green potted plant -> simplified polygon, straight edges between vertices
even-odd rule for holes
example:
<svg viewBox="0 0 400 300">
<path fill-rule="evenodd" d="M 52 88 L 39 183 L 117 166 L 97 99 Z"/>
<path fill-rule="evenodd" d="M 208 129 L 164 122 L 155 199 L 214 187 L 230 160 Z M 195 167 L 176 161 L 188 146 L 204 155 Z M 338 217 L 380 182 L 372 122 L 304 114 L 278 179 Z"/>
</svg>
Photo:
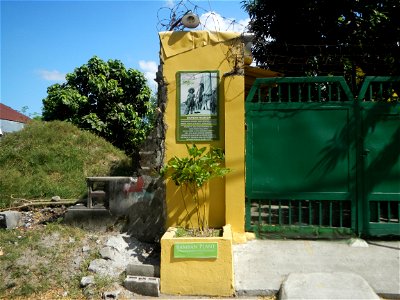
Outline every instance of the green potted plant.
<svg viewBox="0 0 400 300">
<path fill-rule="evenodd" d="M 232 237 L 230 224 L 223 226 L 222 230 L 216 230 L 222 235 L 216 235 L 214 228 L 209 228 L 207 205 L 208 201 L 207 185 L 213 178 L 222 177 L 231 172 L 229 168 L 224 167 L 224 153 L 222 149 L 210 147 L 207 151 L 207 147 L 200 148 L 195 145 L 186 145 L 188 155 L 184 157 L 172 157 L 161 171 L 164 178 L 172 180 L 180 189 L 182 202 L 188 222 L 186 228 L 180 228 L 170 227 L 161 239 L 161 265 L 160 280 L 161 292 L 165 294 L 185 295 L 232 296 L 234 292 Z M 193 201 L 194 214 L 197 218 L 195 226 L 190 221 L 193 212 L 189 210 L 187 201 Z M 180 234 L 182 231 L 187 234 Z"/>
<path fill-rule="evenodd" d="M 167 164 L 162 168 L 161 173 L 166 179 L 170 179 L 180 188 L 182 200 L 190 227 L 190 233 L 196 236 L 202 236 L 213 235 L 212 231 L 209 227 L 207 207 L 207 185 L 211 179 L 218 177 L 223 177 L 231 171 L 223 166 L 224 160 L 224 153 L 222 149 L 218 148 L 210 147 L 208 151 L 206 147 L 198 148 L 194 143 L 192 146 L 186 145 L 188 156 L 184 157 L 179 157 L 175 156 L 169 160 Z M 198 227 L 194 227 L 190 220 L 190 214 L 188 210 L 188 204 L 186 203 L 185 196 L 188 193 L 192 199 L 196 214 Z"/>
</svg>

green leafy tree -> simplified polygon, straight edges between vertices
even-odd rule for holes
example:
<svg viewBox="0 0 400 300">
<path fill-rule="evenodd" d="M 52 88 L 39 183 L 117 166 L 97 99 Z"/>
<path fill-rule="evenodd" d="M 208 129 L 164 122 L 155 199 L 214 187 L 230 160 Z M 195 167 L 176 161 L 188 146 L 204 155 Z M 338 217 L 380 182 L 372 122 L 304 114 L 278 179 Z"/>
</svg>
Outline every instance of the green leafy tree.
<svg viewBox="0 0 400 300">
<path fill-rule="evenodd" d="M 356 83 L 355 78 L 365 75 L 400 75 L 400 2 L 396 0 L 317 0 L 278 1 L 272 0 L 247 0 L 242 2 L 244 9 L 249 13 L 250 19 L 249 31 L 255 34 L 253 53 L 258 64 L 266 68 L 281 72 L 287 76 L 322 75 L 344 75 Z"/>
<path fill-rule="evenodd" d="M 151 92 L 142 73 L 133 69 L 126 69 L 120 60 L 110 60 L 106 62 L 95 56 L 85 64 L 66 75 L 66 82 L 62 84 L 54 84 L 47 89 L 48 96 L 43 100 L 43 120 L 47 121 L 54 120 L 63 120 L 71 122 L 80 128 L 88 130 L 104 138 L 115 146 L 123 150 L 132 157 L 138 167 L 138 148 L 147 135 L 151 128 L 152 122 L 153 105 L 151 99 Z"/>
</svg>

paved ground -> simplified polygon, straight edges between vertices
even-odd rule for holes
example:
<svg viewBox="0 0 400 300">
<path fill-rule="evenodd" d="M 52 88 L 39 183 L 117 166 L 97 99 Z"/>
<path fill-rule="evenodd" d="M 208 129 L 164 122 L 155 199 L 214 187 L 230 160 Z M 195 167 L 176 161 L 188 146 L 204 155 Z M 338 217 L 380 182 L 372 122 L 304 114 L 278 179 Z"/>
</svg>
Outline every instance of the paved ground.
<svg viewBox="0 0 400 300">
<path fill-rule="evenodd" d="M 296 240 L 253 240 L 244 244 L 234 245 L 235 285 L 238 297 L 250 296 L 269 295 L 275 294 L 279 291 L 284 280 L 291 274 L 312 274 L 319 273 L 319 275 L 300 279 L 298 284 L 302 284 L 309 289 L 316 285 L 307 286 L 306 281 L 315 276 L 321 281 L 318 285 L 323 285 L 324 279 L 327 283 L 331 282 L 332 274 L 340 275 L 340 273 L 353 274 L 357 277 L 361 276 L 372 288 L 378 295 L 387 299 L 400 299 L 400 241 L 368 241 L 368 244 L 359 239 L 351 246 L 350 240 L 326 241 Z M 319 298 L 331 299 L 327 294 L 325 298 L 320 294 Z M 347 280 L 343 278 L 343 282 L 348 282 L 354 280 Z M 354 291 L 361 288 L 354 286 Z M 339 283 L 338 288 L 342 289 Z"/>
</svg>

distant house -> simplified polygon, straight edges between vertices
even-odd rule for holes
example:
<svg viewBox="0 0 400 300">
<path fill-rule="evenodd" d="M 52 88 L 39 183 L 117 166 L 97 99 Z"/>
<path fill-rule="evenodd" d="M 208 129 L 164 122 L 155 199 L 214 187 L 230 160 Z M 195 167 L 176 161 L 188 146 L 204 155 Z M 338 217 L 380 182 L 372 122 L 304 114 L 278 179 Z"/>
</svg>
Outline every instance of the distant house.
<svg viewBox="0 0 400 300">
<path fill-rule="evenodd" d="M 31 119 L 23 114 L 1 103 L 0 104 L 0 136 L 3 134 L 20 130 L 24 127 L 25 123 L 27 123 Z"/>
</svg>

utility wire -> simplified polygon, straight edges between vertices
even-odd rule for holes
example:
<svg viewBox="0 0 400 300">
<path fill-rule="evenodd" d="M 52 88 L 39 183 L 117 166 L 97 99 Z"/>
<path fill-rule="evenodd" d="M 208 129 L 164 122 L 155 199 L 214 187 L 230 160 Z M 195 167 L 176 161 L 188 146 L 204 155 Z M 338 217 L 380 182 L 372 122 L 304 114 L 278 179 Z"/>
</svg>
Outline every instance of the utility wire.
<svg viewBox="0 0 400 300">
<path fill-rule="evenodd" d="M 157 27 L 157 31 L 183 31 L 185 28 L 180 22 L 183 16 L 190 11 L 200 16 L 203 16 L 203 21 L 200 22 L 200 28 L 198 29 L 212 31 L 223 31 L 230 30 L 235 31 L 236 27 L 240 29 L 237 31 L 245 31 L 246 26 L 233 19 L 222 16 L 212 10 L 210 1 L 208 1 L 209 9 L 206 9 L 196 4 L 189 0 L 181 0 L 172 7 L 165 6 L 160 8 L 157 13 L 158 22 Z M 209 28 L 206 23 L 210 23 L 213 28 Z M 227 24 L 226 28 L 222 27 Z"/>
</svg>

